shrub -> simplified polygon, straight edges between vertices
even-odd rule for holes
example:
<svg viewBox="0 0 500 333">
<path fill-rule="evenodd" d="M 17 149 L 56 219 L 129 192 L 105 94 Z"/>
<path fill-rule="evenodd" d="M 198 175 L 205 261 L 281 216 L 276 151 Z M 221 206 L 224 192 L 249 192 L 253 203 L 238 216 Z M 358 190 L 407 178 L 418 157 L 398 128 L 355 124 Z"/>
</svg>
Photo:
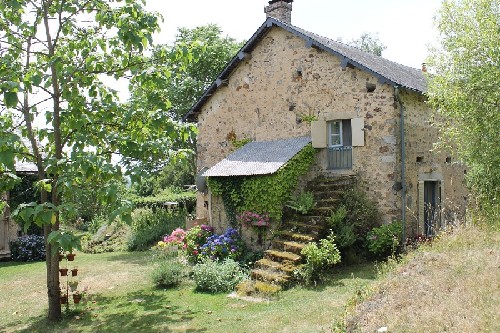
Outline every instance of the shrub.
<svg viewBox="0 0 500 333">
<path fill-rule="evenodd" d="M 287 203 L 287 206 L 292 209 L 304 215 L 309 213 L 314 207 L 315 206 L 314 197 L 312 192 L 302 192 L 297 196 Z"/>
<path fill-rule="evenodd" d="M 354 244 L 356 240 L 356 236 L 354 232 L 354 226 L 345 222 L 347 215 L 347 211 L 345 206 L 341 205 L 337 211 L 331 213 L 330 217 L 327 220 L 327 222 L 332 231 L 335 236 L 336 244 L 340 250 L 344 250 L 350 248 Z"/>
<path fill-rule="evenodd" d="M 345 218 L 345 224 L 352 226 L 356 241 L 352 246 L 356 246 L 361 250 L 366 250 L 366 236 L 372 229 L 381 225 L 381 217 L 375 202 L 368 197 L 366 193 L 358 189 L 351 189 L 343 193 L 341 200 L 341 205 L 343 205 L 347 211 L 347 214 Z"/>
<path fill-rule="evenodd" d="M 395 253 L 399 245 L 399 240 L 401 236 L 402 228 L 402 223 L 398 221 L 399 222 L 395 222 L 375 228 L 367 234 L 367 239 L 368 249 L 372 254 L 378 258 L 383 258 Z"/>
<path fill-rule="evenodd" d="M 183 245 L 186 234 L 186 231 L 181 228 L 178 228 L 173 231 L 172 231 L 171 235 L 167 236 L 164 237 L 163 242 L 168 244 L 177 245 Z"/>
<path fill-rule="evenodd" d="M 206 239 L 206 243 L 201 246 L 200 249 L 201 253 L 199 253 L 201 258 L 208 258 L 212 260 L 219 260 L 230 259 L 237 260 L 240 258 L 243 251 L 243 243 L 239 234 L 237 230 L 230 227 L 226 230 L 224 234 L 220 235 L 215 234 L 210 236 Z"/>
<path fill-rule="evenodd" d="M 214 230 L 213 227 L 206 225 L 202 225 L 200 226 L 195 226 L 187 231 L 184 240 L 184 248 L 186 251 L 186 255 L 189 262 L 194 263 L 198 262 L 198 257 L 200 253 L 200 247 L 206 243 L 208 237 L 212 235 Z"/>
<path fill-rule="evenodd" d="M 155 210 L 142 208 L 140 209 L 136 209 L 132 214 L 131 234 L 130 235 L 127 246 L 128 250 L 143 250 L 148 248 L 152 245 L 159 239 L 163 238 L 164 234 L 170 234 L 175 229 L 185 224 L 186 211 L 172 211 L 161 209 L 157 209 Z"/>
<path fill-rule="evenodd" d="M 246 279 L 247 275 L 242 270 L 238 263 L 231 259 L 227 259 L 221 262 L 214 261 L 209 259 L 204 259 L 193 267 L 193 278 L 195 282 L 197 291 L 207 291 L 212 293 L 227 292 L 233 290 L 236 285 Z"/>
<path fill-rule="evenodd" d="M 45 246 L 44 237 L 39 235 L 26 235 L 18 238 L 17 240 L 10 242 L 11 259 L 15 261 L 40 261 L 45 260 Z"/>
<path fill-rule="evenodd" d="M 187 275 L 187 267 L 183 264 L 176 260 L 166 260 L 164 261 L 158 262 L 153 265 L 152 276 L 152 280 L 155 285 L 159 287 L 171 287 L 180 284 Z"/>
<path fill-rule="evenodd" d="M 321 279 L 323 272 L 337 263 L 341 261 L 340 253 L 335 244 L 335 236 L 331 233 L 327 238 L 319 240 L 319 244 L 315 242 L 311 242 L 302 249 L 301 254 L 305 257 L 305 262 L 298 272 L 299 277 L 303 279 L 307 283 L 315 282 Z"/>
</svg>

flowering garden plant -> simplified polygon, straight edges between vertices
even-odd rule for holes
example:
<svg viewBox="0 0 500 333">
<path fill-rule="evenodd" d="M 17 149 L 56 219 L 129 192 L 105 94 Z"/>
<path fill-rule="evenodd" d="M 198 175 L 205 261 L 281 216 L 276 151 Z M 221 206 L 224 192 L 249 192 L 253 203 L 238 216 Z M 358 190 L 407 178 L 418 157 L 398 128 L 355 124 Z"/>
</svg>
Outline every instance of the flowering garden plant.
<svg viewBox="0 0 500 333">
<path fill-rule="evenodd" d="M 213 234 L 214 228 L 210 226 L 206 225 L 199 226 L 195 226 L 188 230 L 185 235 L 183 248 L 185 249 L 187 258 L 189 262 L 196 263 L 198 260 L 198 256 L 200 252 L 200 247 L 206 243 L 208 237 L 209 237 Z"/>
<path fill-rule="evenodd" d="M 178 245 L 182 245 L 184 244 L 184 240 L 186 236 L 186 231 L 181 228 L 177 228 L 169 235 L 164 237 L 163 241 L 165 244 Z"/>
<path fill-rule="evenodd" d="M 229 259 L 238 260 L 243 252 L 243 243 L 239 234 L 237 230 L 230 227 L 221 235 L 214 234 L 210 236 L 206 239 L 206 243 L 200 247 L 200 258 L 207 258 L 213 260 L 222 260 Z"/>
<path fill-rule="evenodd" d="M 269 225 L 270 220 L 269 215 L 268 213 L 259 214 L 254 212 L 248 211 L 244 211 L 243 213 L 237 216 L 237 221 L 242 225 L 246 227 L 268 227 Z"/>
</svg>

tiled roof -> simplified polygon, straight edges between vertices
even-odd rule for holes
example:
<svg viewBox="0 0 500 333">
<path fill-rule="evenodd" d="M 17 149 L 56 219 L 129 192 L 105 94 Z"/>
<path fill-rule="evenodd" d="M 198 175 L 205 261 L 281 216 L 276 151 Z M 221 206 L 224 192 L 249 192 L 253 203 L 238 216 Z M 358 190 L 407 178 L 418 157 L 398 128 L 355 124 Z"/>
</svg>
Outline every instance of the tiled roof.
<svg viewBox="0 0 500 333">
<path fill-rule="evenodd" d="M 268 18 L 264 23 L 254 34 L 242 48 L 238 54 L 230 61 L 218 77 L 186 115 L 184 116 L 183 120 L 191 120 L 199 113 L 202 106 L 213 94 L 221 84 L 226 81 L 233 71 L 245 57 L 245 53 L 250 53 L 273 26 L 280 27 L 305 40 L 307 46 L 321 49 L 341 58 L 341 64 L 344 68 L 349 65 L 359 68 L 370 73 L 378 78 L 379 82 L 401 87 L 421 93 L 425 92 L 427 88 L 425 78 L 421 70 L 402 65 L 394 62 L 333 40 L 307 31 L 289 24 L 280 21 L 274 18 Z"/>
<path fill-rule="evenodd" d="M 308 137 L 295 138 L 271 141 L 251 142 L 232 153 L 214 166 L 206 171 L 202 176 L 246 176 L 272 174 L 279 170 L 282 166 L 292 158 L 312 140 Z"/>
</svg>

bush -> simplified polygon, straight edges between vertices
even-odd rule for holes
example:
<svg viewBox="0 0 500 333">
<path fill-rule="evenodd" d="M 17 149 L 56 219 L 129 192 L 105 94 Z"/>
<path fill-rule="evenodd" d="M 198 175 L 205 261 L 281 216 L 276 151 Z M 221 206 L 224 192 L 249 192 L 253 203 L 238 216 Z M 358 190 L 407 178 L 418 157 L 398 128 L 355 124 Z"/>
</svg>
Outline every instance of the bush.
<svg viewBox="0 0 500 333">
<path fill-rule="evenodd" d="M 353 227 L 352 228 L 357 241 L 352 245 L 355 246 L 361 251 L 365 251 L 367 246 L 366 241 L 366 236 L 372 229 L 381 225 L 381 217 L 375 202 L 369 198 L 366 193 L 358 189 L 352 189 L 343 193 L 341 200 L 341 205 L 343 205 L 347 211 L 344 223 Z"/>
<path fill-rule="evenodd" d="M 315 204 L 314 200 L 314 196 L 312 192 L 302 192 L 296 197 L 295 197 L 290 201 L 287 204 L 288 207 L 303 215 L 307 214 L 314 208 Z"/>
<path fill-rule="evenodd" d="M 239 260 L 243 251 L 243 243 L 239 234 L 237 230 L 232 228 L 228 228 L 223 235 L 218 235 L 215 234 L 210 236 L 206 239 L 206 243 L 201 246 L 200 249 L 201 253 L 199 254 L 201 258 L 207 258 L 213 260 L 221 260 L 228 259 Z"/>
<path fill-rule="evenodd" d="M 334 212 L 332 212 L 330 216 L 327 220 L 327 222 L 332 231 L 335 236 L 336 244 L 340 250 L 345 250 L 349 248 L 354 244 L 356 240 L 356 236 L 354 232 L 354 227 L 352 224 L 344 223 L 347 216 L 347 211 L 345 206 L 341 206 Z"/>
<path fill-rule="evenodd" d="M 311 242 L 302 249 L 301 252 L 305 259 L 305 263 L 298 272 L 300 278 L 301 278 L 307 283 L 315 282 L 321 279 L 323 272 L 337 263 L 341 261 L 340 253 L 335 244 L 335 236 L 331 233 L 327 238 L 319 240 L 319 243 Z"/>
<path fill-rule="evenodd" d="M 207 291 L 212 293 L 227 292 L 233 290 L 236 285 L 246 279 L 247 275 L 242 270 L 238 263 L 231 259 L 227 259 L 221 262 L 213 261 L 209 259 L 204 259 L 193 267 L 193 278 L 195 282 L 197 291 Z"/>
<path fill-rule="evenodd" d="M 383 258 L 391 255 L 395 253 L 399 245 L 399 240 L 401 236 L 402 228 L 402 223 L 398 221 L 399 222 L 395 222 L 375 228 L 367 234 L 367 239 L 368 249 L 375 257 L 379 258 Z"/>
<path fill-rule="evenodd" d="M 184 242 L 185 243 L 184 247 L 186 251 L 186 255 L 189 262 L 194 263 L 198 262 L 199 258 L 200 250 L 201 246 L 205 244 L 208 238 L 212 235 L 214 230 L 213 227 L 206 225 L 202 225 L 200 226 L 195 226 L 188 230 L 185 235 Z"/>
<path fill-rule="evenodd" d="M 152 280 L 155 285 L 159 287 L 172 287 L 180 284 L 187 275 L 187 267 L 183 264 L 176 260 L 167 260 L 165 261 L 158 262 L 153 265 L 152 276 Z"/>
<path fill-rule="evenodd" d="M 170 234 L 175 229 L 184 225 L 185 223 L 186 211 L 172 211 L 161 209 L 157 209 L 154 212 L 152 209 L 142 208 L 140 209 L 136 209 L 132 214 L 131 234 L 128 240 L 127 247 L 129 251 L 138 250 L 143 250 L 148 248 L 160 239 L 166 234 Z"/>
<path fill-rule="evenodd" d="M 10 242 L 11 259 L 15 261 L 40 261 L 45 260 L 45 246 L 44 237 L 39 235 L 26 235 L 18 238 L 17 240 Z"/>
</svg>

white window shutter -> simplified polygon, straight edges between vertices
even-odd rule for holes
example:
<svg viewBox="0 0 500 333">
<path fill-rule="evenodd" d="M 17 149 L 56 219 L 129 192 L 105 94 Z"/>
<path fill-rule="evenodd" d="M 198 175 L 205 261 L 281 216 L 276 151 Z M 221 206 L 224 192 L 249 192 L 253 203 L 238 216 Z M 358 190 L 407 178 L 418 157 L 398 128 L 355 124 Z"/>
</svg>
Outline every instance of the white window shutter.
<svg viewBox="0 0 500 333">
<path fill-rule="evenodd" d="M 424 232 L 424 224 L 425 226 L 424 215 L 425 202 L 424 195 L 424 181 L 418 181 L 418 223 L 419 227 L 418 234 L 423 234 Z"/>
<path fill-rule="evenodd" d="M 363 146 L 365 145 L 364 140 L 364 118 L 353 118 L 352 120 L 351 118 L 352 139 L 352 146 Z"/>
<path fill-rule="evenodd" d="M 311 124 L 311 134 L 312 146 L 315 148 L 326 148 L 327 146 L 327 125 L 326 121 L 322 120 L 318 120 L 316 121 L 312 121 Z"/>
</svg>

